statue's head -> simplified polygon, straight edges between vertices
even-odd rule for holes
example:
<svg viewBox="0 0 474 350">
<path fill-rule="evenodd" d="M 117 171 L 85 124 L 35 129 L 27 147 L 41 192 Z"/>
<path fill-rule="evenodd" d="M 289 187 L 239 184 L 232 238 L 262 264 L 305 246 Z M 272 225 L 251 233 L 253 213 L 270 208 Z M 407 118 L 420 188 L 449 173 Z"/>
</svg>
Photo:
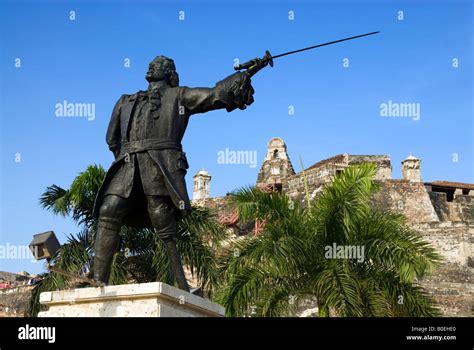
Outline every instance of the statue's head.
<svg viewBox="0 0 474 350">
<path fill-rule="evenodd" d="M 146 75 L 146 81 L 151 82 L 165 80 L 168 82 L 171 87 L 175 87 L 179 85 L 179 77 L 176 71 L 176 68 L 173 60 L 164 56 L 158 56 L 149 64 L 149 68 Z"/>
</svg>

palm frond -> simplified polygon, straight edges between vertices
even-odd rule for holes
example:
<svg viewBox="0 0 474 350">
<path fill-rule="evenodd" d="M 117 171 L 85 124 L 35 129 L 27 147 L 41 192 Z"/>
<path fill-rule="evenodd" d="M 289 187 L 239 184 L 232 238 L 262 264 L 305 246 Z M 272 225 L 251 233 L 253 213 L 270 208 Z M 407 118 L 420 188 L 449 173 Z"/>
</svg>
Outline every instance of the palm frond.
<svg viewBox="0 0 474 350">
<path fill-rule="evenodd" d="M 71 207 L 69 199 L 69 192 L 66 190 L 56 185 L 48 186 L 46 190 L 41 196 L 40 199 L 40 205 L 45 209 L 50 211 L 55 214 L 59 215 L 66 216 L 70 213 Z"/>
</svg>

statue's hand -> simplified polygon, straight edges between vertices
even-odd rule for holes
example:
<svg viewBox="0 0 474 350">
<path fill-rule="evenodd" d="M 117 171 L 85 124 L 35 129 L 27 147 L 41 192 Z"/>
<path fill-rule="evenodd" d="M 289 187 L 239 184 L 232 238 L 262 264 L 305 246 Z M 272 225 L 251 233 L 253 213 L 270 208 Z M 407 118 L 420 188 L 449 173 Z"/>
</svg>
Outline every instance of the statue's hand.
<svg viewBox="0 0 474 350">
<path fill-rule="evenodd" d="M 228 112 L 235 110 L 237 108 L 244 109 L 254 102 L 253 96 L 254 90 L 251 84 L 251 78 L 246 71 L 243 72 L 238 72 L 231 75 L 225 79 L 217 83 L 215 88 L 211 90 L 216 97 L 225 107 Z"/>
<path fill-rule="evenodd" d="M 253 60 L 254 62 L 254 66 L 258 67 L 260 69 L 264 67 L 268 64 L 268 61 L 265 59 L 257 58 Z"/>
<path fill-rule="evenodd" d="M 251 84 L 251 80 L 249 77 L 247 80 L 246 78 L 244 97 L 244 103 L 246 106 L 250 106 L 254 101 L 253 95 L 255 92 L 255 91 Z"/>
<path fill-rule="evenodd" d="M 234 102 L 238 108 L 243 110 L 254 102 L 253 95 L 255 91 L 254 90 L 251 84 L 251 80 L 250 76 L 245 73 L 247 72 L 242 72 L 234 82 L 231 88 L 231 94 L 233 97 Z"/>
</svg>

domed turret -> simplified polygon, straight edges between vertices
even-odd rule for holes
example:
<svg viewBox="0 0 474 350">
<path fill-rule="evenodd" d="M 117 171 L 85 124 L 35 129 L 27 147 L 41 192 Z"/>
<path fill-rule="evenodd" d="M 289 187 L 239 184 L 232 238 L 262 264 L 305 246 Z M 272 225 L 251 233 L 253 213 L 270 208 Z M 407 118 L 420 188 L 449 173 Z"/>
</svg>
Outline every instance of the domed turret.
<svg viewBox="0 0 474 350">
<path fill-rule="evenodd" d="M 193 177 L 194 182 L 193 195 L 193 200 L 205 199 L 210 197 L 210 183 L 211 177 L 207 170 L 201 169 Z"/>
</svg>

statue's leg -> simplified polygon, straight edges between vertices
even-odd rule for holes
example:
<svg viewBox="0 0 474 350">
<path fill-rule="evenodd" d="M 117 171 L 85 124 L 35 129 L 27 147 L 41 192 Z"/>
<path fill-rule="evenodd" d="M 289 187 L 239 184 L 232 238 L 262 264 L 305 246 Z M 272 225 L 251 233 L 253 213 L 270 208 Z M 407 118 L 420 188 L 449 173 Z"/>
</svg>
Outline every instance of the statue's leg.
<svg viewBox="0 0 474 350">
<path fill-rule="evenodd" d="M 93 268 L 93 273 L 94 279 L 108 284 L 113 257 L 117 250 L 119 245 L 120 236 L 119 235 L 123 217 L 125 216 L 127 209 L 127 200 L 115 195 L 106 195 L 100 208 L 100 212 L 95 242 L 95 254 Z"/>
<path fill-rule="evenodd" d="M 156 232 L 163 241 L 165 245 L 172 269 L 180 289 L 189 292 L 189 287 L 186 280 L 182 264 L 176 245 L 176 227 L 175 208 L 170 198 L 166 196 L 147 196 L 148 211 L 152 223 Z"/>
</svg>

